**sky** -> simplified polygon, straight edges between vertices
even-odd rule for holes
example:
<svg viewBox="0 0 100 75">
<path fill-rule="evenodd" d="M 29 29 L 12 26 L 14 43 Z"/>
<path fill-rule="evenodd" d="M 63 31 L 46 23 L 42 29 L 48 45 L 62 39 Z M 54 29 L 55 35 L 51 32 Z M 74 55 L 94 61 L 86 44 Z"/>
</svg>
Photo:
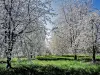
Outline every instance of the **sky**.
<svg viewBox="0 0 100 75">
<path fill-rule="evenodd" d="M 94 8 L 99 9 L 100 11 L 100 0 L 93 0 L 93 4 Z"/>
<path fill-rule="evenodd" d="M 58 11 L 59 7 L 63 0 L 54 0 L 54 3 L 53 1 L 52 6 L 56 13 L 60 12 Z M 93 0 L 93 8 L 99 9 L 100 11 L 100 0 Z M 53 25 L 49 23 L 47 23 L 47 28 L 52 29 Z M 54 21 L 55 19 L 55 17 L 51 17 L 51 20 Z"/>
</svg>

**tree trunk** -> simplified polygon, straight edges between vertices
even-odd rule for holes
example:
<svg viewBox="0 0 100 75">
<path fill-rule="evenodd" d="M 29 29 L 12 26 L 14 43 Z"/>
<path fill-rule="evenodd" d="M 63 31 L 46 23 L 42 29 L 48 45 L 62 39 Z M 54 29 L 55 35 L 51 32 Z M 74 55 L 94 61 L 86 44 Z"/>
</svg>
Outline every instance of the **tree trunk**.
<svg viewBox="0 0 100 75">
<path fill-rule="evenodd" d="M 77 55 L 75 53 L 74 60 L 77 60 Z"/>
<path fill-rule="evenodd" d="M 95 46 L 93 46 L 93 53 L 92 60 L 94 64 L 96 62 L 95 53 Z"/>
<path fill-rule="evenodd" d="M 30 53 L 30 57 L 32 60 L 33 55 L 31 51 Z"/>
<path fill-rule="evenodd" d="M 77 60 L 77 55 L 76 52 L 77 53 L 75 48 L 75 52 L 74 60 Z"/>
<path fill-rule="evenodd" d="M 11 58 L 7 57 L 7 64 L 6 68 L 11 68 Z"/>
<path fill-rule="evenodd" d="M 7 64 L 6 68 L 11 68 L 11 49 L 8 49 L 7 53 L 6 51 L 7 59 Z"/>
</svg>

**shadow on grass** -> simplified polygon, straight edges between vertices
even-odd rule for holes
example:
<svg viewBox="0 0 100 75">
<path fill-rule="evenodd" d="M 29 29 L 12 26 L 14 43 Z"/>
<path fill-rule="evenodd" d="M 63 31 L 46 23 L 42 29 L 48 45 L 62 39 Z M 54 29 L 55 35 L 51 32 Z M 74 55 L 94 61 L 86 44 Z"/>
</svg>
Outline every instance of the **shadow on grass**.
<svg viewBox="0 0 100 75">
<path fill-rule="evenodd" d="M 99 67 L 98 70 L 94 70 L 94 67 L 93 69 L 89 69 L 88 71 L 85 69 L 80 68 L 82 69 L 79 68 L 79 69 L 72 68 L 68 69 L 64 69 L 56 67 L 51 65 L 45 66 L 31 65 L 26 65 L 28 66 L 23 65 L 22 66 L 10 69 L 2 70 L 0 68 L 0 75 L 100 75 L 99 69 L 100 69 Z"/>
</svg>

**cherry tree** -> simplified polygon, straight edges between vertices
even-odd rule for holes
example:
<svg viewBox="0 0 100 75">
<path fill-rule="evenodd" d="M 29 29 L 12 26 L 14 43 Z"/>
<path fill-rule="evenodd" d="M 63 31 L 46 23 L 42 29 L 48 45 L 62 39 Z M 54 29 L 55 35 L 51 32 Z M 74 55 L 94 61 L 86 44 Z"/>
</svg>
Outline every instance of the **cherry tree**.
<svg viewBox="0 0 100 75">
<path fill-rule="evenodd" d="M 11 53 L 14 48 L 15 46 L 16 48 L 16 42 L 17 44 L 19 43 L 24 43 L 24 45 L 29 43 L 25 41 L 28 39 L 31 39 L 29 38 L 28 38 L 28 34 L 39 30 L 40 29 L 39 22 L 42 22 L 43 24 L 47 21 L 45 20 L 49 20 L 49 15 L 53 15 L 51 6 L 51 0 L 1 0 L 0 3 L 0 25 L 1 23 L 0 28 L 0 45 L 2 49 L 6 54 L 7 58 L 7 68 L 11 68 L 11 55 L 12 55 Z M 21 46 L 23 44 L 19 45 Z"/>
<path fill-rule="evenodd" d="M 56 38 L 56 41 L 61 41 L 58 43 L 56 42 L 57 45 L 55 45 L 59 52 L 59 48 L 61 51 L 63 46 L 65 47 L 64 51 L 69 50 L 71 51 L 68 51 L 74 53 L 75 57 L 74 58 L 76 61 L 77 57 L 77 52 L 78 54 L 79 50 L 84 51 L 81 49 L 84 49 L 86 53 L 87 51 L 88 53 L 87 49 L 90 47 L 92 47 L 93 59 L 94 62 L 95 60 L 95 54 L 97 46 L 96 47 L 99 36 L 98 37 L 99 33 L 99 11 L 92 8 L 91 9 L 92 5 L 92 0 L 78 0 L 72 1 L 74 0 L 68 1 L 70 0 L 64 0 L 60 9 L 60 13 L 58 18 L 57 19 L 56 27 L 54 27 L 55 32 L 52 32 L 56 34 L 55 36 L 60 38 L 61 39 Z M 95 44 L 95 48 L 94 46 Z M 67 43 L 64 43 L 65 42 Z"/>
</svg>

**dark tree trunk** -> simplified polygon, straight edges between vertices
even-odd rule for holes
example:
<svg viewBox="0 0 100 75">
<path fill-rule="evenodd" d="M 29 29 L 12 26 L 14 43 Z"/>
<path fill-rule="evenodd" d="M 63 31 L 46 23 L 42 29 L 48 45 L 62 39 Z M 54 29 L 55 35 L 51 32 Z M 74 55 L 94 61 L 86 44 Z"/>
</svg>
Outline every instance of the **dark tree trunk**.
<svg viewBox="0 0 100 75">
<path fill-rule="evenodd" d="M 33 56 L 31 52 L 30 58 L 32 59 Z"/>
<path fill-rule="evenodd" d="M 77 60 L 77 55 L 75 53 L 74 60 Z"/>
<path fill-rule="evenodd" d="M 77 55 L 76 52 L 77 53 L 75 48 L 75 52 L 74 60 L 77 60 Z"/>
<path fill-rule="evenodd" d="M 95 46 L 93 46 L 93 53 L 92 60 L 94 64 L 96 62 L 95 53 Z"/>
<path fill-rule="evenodd" d="M 7 64 L 6 68 L 11 68 L 11 58 L 7 57 Z"/>
<path fill-rule="evenodd" d="M 6 52 L 7 58 L 7 64 L 6 68 L 11 68 L 11 49 L 8 49 L 7 54 Z"/>
</svg>

